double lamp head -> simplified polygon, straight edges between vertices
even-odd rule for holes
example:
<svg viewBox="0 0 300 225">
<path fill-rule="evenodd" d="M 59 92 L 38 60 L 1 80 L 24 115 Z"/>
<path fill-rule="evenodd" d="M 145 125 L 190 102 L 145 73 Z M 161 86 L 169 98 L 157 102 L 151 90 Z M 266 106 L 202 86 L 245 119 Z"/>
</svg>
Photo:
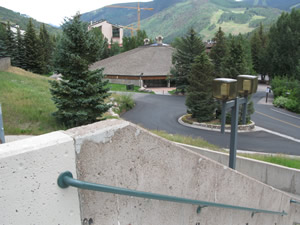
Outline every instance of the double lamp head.
<svg viewBox="0 0 300 225">
<path fill-rule="evenodd" d="M 223 101 L 226 101 L 234 99 L 238 96 L 245 97 L 254 93 L 256 93 L 258 84 L 258 80 L 257 76 L 247 75 L 239 75 L 236 81 L 236 79 L 222 78 L 218 78 L 214 79 L 213 84 L 213 97 Z"/>
</svg>

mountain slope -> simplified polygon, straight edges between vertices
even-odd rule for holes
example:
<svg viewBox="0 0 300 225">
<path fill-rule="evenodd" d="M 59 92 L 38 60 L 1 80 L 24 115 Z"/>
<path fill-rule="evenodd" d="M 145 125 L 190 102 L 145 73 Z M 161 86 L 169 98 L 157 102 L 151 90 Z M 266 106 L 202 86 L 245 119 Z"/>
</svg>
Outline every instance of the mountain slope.
<svg viewBox="0 0 300 225">
<path fill-rule="evenodd" d="M 288 11 L 292 9 L 293 8 L 300 8 L 300 1 L 298 0 L 245 0 L 243 1 L 251 5 L 256 6 L 265 6 L 274 8 L 278 8 L 279 9 Z"/>
<path fill-rule="evenodd" d="M 5 8 L 0 6 L 0 21 L 6 23 L 8 22 L 6 21 L 10 21 L 11 25 L 13 25 L 18 24 L 22 30 L 26 30 L 27 25 L 29 20 L 29 17 Z M 56 28 L 47 24 L 45 24 L 46 27 L 49 33 L 53 34 L 57 34 L 61 32 L 62 31 L 58 28 Z M 33 24 L 37 31 L 38 30 L 39 32 L 39 29 L 42 23 L 34 19 L 32 19 Z"/>
<path fill-rule="evenodd" d="M 115 24 L 126 25 L 133 23 L 137 21 L 137 9 L 116 8 L 102 7 L 104 8 L 97 9 L 93 11 L 82 14 L 81 19 L 87 22 L 94 21 L 98 21 L 104 19 L 110 22 Z M 141 19 L 145 19 L 179 2 L 186 1 L 184 0 L 156 0 L 149 2 L 141 2 L 140 5 L 141 8 L 152 8 L 155 10 L 141 10 Z M 125 7 L 137 7 L 137 2 L 133 3 L 115 4 L 116 5 Z"/>
<path fill-rule="evenodd" d="M 255 29 L 261 22 L 266 25 L 271 23 L 276 20 L 281 13 L 279 9 L 258 6 L 258 5 L 271 2 L 274 4 L 280 0 L 193 0 L 154 0 L 156 1 L 141 4 L 141 7 L 152 7 L 156 9 L 152 11 L 142 11 L 142 15 L 141 28 L 145 30 L 150 38 L 154 38 L 160 34 L 165 37 L 164 41 L 167 43 L 172 41 L 175 38 L 184 35 L 191 26 L 205 39 L 211 39 L 219 26 L 228 34 L 248 33 Z M 137 17 L 136 10 L 119 8 L 104 8 L 81 15 L 84 21 L 93 21 L 106 18 L 109 22 L 124 25 L 132 24 L 136 25 Z M 297 0 L 287 0 L 283 6 L 287 7 L 292 4 Z M 123 4 L 121 5 L 136 6 L 134 2 L 133 4 Z"/>
<path fill-rule="evenodd" d="M 165 37 L 164 42 L 171 42 L 176 37 L 184 35 L 190 27 L 194 27 L 195 31 L 201 34 L 204 40 L 212 38 L 218 27 L 222 27 L 222 30 L 226 33 L 238 34 L 239 33 L 248 33 L 255 29 L 261 22 L 264 24 L 269 24 L 276 20 L 281 13 L 281 11 L 277 9 L 267 8 L 256 8 L 252 7 L 244 8 L 228 8 L 206 1 L 201 1 L 189 0 L 184 2 L 178 3 L 169 8 L 146 19 L 141 21 L 142 29 L 146 30 L 147 34 L 152 38 L 160 34 Z"/>
</svg>

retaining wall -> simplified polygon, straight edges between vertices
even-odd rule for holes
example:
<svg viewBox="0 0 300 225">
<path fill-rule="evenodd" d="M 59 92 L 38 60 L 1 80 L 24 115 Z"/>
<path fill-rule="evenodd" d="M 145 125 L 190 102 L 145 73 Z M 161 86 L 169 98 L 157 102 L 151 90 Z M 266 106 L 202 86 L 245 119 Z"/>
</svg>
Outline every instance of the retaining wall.
<svg viewBox="0 0 300 225">
<path fill-rule="evenodd" d="M 284 167 L 282 166 L 247 158 L 241 157 L 237 157 L 236 164 L 236 169 L 240 172 L 264 183 L 286 192 L 292 193 L 300 196 L 300 170 L 291 168 Z M 214 160 L 224 165 L 228 166 L 229 160 L 228 154 L 190 146 L 187 147 L 197 152 Z"/>
<path fill-rule="evenodd" d="M 8 69 L 11 65 L 11 61 L 10 57 L 5 57 L 7 58 L 0 58 L 0 71 L 3 71 Z"/>
<path fill-rule="evenodd" d="M 290 196 L 214 161 L 206 157 L 156 136 L 143 129 L 128 122 L 120 120 L 110 120 L 72 129 L 65 132 L 57 132 L 16 142 L 0 145 L 0 175 L 1 179 L 0 206 L 1 224 L 79 224 L 84 221 L 92 221 L 94 225 L 98 224 L 135 225 L 159 225 L 163 224 L 182 225 L 248 225 L 292 225 L 300 220 L 300 205 L 290 203 Z M 257 213 L 252 215 L 251 212 L 210 207 L 202 208 L 200 214 L 196 213 L 198 205 L 190 205 L 131 197 L 85 190 L 78 190 L 72 187 L 60 190 L 56 184 L 57 176 L 65 170 L 69 170 L 75 175 L 75 154 L 78 179 L 90 182 L 156 193 L 246 207 L 287 212 L 287 216 Z"/>
</svg>

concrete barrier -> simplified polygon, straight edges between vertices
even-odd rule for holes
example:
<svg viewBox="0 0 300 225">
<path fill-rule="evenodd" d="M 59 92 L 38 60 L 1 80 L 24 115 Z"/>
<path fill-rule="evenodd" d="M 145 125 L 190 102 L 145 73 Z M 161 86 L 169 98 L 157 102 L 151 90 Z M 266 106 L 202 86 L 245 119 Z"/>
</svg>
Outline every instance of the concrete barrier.
<svg viewBox="0 0 300 225">
<path fill-rule="evenodd" d="M 22 224 L 82 224 L 151 225 L 169 224 L 176 225 L 193 225 L 198 224 L 221 225 L 292 225 L 300 222 L 300 205 L 290 203 L 291 197 L 282 192 L 231 169 L 204 156 L 165 140 L 137 126 L 123 120 L 109 120 L 61 132 L 56 132 L 11 143 L 0 145 L 0 209 L 1 223 L 17 225 Z M 289 214 L 284 216 L 235 210 L 210 207 L 204 207 L 198 215 L 196 212 L 198 206 L 138 198 L 85 190 L 78 190 L 72 187 L 60 190 L 55 182 L 60 172 L 70 170 L 75 176 L 75 158 L 78 179 L 84 181 L 148 192 L 234 205 L 276 211 L 284 211 Z"/>
<path fill-rule="evenodd" d="M 11 65 L 11 61 L 10 57 L 5 57 L 7 58 L 0 58 L 0 71 L 3 71 L 8 69 Z"/>
<path fill-rule="evenodd" d="M 284 193 L 229 168 L 206 157 L 158 137 L 139 127 L 122 120 L 111 120 L 69 130 L 65 133 L 73 137 L 76 145 L 77 159 L 77 171 L 79 180 L 149 192 L 235 205 L 278 211 L 286 211 L 289 216 L 279 216 L 267 214 L 256 214 L 251 217 L 251 212 L 238 211 L 208 207 L 202 209 L 200 214 L 195 213 L 198 206 L 129 197 L 105 193 L 83 190 L 79 190 L 82 220 L 92 221 L 96 224 L 124 224 L 128 225 L 179 224 L 239 225 L 244 224 L 270 225 L 281 224 L 291 225 L 295 222 L 300 222 L 300 206 L 290 203 L 291 197 Z"/>
<path fill-rule="evenodd" d="M 76 176 L 75 161 L 75 155 L 73 139 L 61 132 L 54 132 L 48 134 L 34 137 L 27 139 L 4 144 L 0 144 L 0 224 L 3 225 L 43 225 L 51 225 L 55 224 L 72 225 L 80 225 L 80 215 L 78 194 L 76 189 L 70 189 L 66 191 L 59 188 L 56 183 L 58 175 L 66 170 L 71 170 Z"/>
<path fill-rule="evenodd" d="M 269 163 L 247 158 L 238 156 L 236 163 L 236 169 L 240 172 L 244 174 L 262 182 L 283 191 L 298 195 L 300 195 L 300 170 L 286 167 Z M 189 148 L 222 164 L 227 166 L 229 162 L 228 154 L 220 152 L 212 151 L 206 149 L 180 144 L 179 145 L 188 147 Z"/>
</svg>

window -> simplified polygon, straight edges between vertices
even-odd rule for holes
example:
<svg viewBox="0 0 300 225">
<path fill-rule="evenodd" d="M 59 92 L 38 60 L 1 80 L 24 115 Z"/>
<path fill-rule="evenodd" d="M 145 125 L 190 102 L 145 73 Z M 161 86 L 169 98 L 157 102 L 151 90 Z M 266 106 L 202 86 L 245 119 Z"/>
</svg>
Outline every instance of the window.
<svg viewBox="0 0 300 225">
<path fill-rule="evenodd" d="M 120 29 L 116 27 L 113 27 L 113 37 L 120 37 Z"/>
</svg>

